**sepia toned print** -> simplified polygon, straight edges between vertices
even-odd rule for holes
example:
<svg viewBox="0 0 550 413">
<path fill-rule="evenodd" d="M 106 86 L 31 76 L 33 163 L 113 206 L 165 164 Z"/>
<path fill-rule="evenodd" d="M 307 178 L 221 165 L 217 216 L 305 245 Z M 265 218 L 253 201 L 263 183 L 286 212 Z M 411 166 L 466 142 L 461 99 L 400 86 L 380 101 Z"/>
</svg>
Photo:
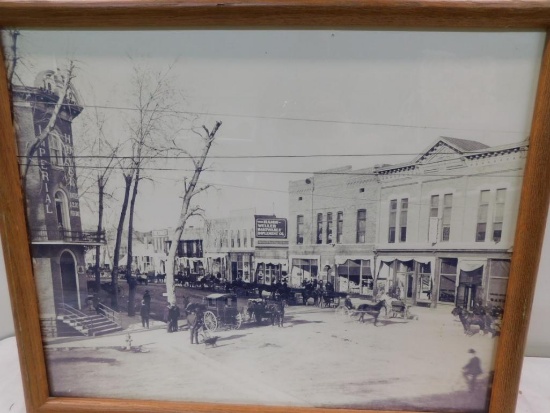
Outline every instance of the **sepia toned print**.
<svg viewBox="0 0 550 413">
<path fill-rule="evenodd" d="M 456 42 L 467 33 L 331 32 L 193 32 L 112 33 L 4 31 L 7 59 L 32 255 L 51 390 L 53 396 L 110 397 L 272 405 L 486 412 L 505 298 L 523 171 L 529 145 L 527 128 L 542 45 L 540 33 L 478 34 L 474 42 Z"/>
</svg>

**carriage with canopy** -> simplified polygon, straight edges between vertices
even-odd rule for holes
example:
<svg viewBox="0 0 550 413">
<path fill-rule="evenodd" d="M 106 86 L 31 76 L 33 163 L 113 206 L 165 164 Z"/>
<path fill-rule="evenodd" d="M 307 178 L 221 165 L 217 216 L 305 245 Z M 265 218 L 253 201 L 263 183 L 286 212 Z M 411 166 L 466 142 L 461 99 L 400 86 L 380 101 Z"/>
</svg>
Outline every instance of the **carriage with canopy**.
<svg viewBox="0 0 550 413">
<path fill-rule="evenodd" d="M 236 294 L 227 294 L 215 293 L 204 297 L 202 305 L 204 313 L 204 325 L 207 330 L 214 331 L 220 328 L 224 327 L 232 329 L 238 329 L 241 327 L 243 319 L 242 313 L 238 310 Z"/>
</svg>

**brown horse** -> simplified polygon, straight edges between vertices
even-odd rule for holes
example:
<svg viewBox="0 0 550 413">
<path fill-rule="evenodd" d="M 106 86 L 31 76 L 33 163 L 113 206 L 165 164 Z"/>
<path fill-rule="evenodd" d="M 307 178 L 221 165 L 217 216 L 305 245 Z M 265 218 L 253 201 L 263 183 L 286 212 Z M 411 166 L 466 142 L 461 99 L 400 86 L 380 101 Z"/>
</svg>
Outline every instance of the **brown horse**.
<svg viewBox="0 0 550 413">
<path fill-rule="evenodd" d="M 381 300 L 374 305 L 370 304 L 361 304 L 357 307 L 356 311 L 360 314 L 359 321 L 364 322 L 364 315 L 366 314 L 370 315 L 374 317 L 374 326 L 377 326 L 378 318 L 383 307 L 386 307 L 386 300 Z"/>
</svg>

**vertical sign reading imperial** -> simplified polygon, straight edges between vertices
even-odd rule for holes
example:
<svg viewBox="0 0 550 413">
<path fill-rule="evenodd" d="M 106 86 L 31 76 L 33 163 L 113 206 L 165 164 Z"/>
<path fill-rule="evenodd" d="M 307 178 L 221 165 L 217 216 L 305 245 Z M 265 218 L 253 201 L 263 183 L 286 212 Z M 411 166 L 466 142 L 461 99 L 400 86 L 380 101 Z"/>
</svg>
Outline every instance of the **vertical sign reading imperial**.
<svg viewBox="0 0 550 413">
<path fill-rule="evenodd" d="M 256 238 L 264 238 L 287 239 L 287 219 L 283 218 L 277 218 L 274 216 L 265 216 L 255 215 L 255 228 Z"/>
</svg>

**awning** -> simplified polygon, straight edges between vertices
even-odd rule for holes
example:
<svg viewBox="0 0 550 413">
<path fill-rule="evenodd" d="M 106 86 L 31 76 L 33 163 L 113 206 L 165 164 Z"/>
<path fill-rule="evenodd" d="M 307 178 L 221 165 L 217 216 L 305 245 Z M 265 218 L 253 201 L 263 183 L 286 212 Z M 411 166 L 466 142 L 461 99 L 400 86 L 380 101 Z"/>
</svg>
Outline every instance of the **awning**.
<svg viewBox="0 0 550 413">
<path fill-rule="evenodd" d="M 474 259 L 464 258 L 459 258 L 458 261 L 458 270 L 461 271 L 469 272 L 477 270 L 487 264 L 487 261 L 473 258 Z"/>
<path fill-rule="evenodd" d="M 345 264 L 347 260 L 359 260 L 370 261 L 372 266 L 374 258 L 373 256 L 335 256 L 335 265 L 340 265 Z"/>
</svg>

